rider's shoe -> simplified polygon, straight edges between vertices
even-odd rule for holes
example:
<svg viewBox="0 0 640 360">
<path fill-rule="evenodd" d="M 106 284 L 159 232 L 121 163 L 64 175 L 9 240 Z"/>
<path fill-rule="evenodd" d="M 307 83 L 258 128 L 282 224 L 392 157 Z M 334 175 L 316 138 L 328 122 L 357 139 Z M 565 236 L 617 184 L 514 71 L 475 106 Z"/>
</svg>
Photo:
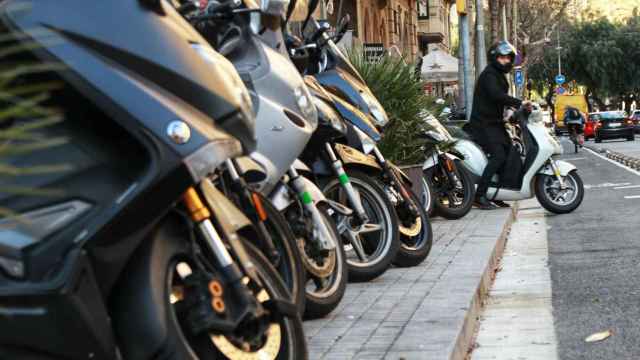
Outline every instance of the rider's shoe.
<svg viewBox="0 0 640 360">
<path fill-rule="evenodd" d="M 509 208 L 510 206 L 510 205 L 503 201 L 499 200 L 493 200 L 492 202 L 497 206 L 501 208 Z"/>
<path fill-rule="evenodd" d="M 479 209 L 486 210 L 491 210 L 496 209 L 496 206 L 491 203 L 486 197 L 485 195 L 480 195 L 482 196 L 476 196 L 474 203 L 474 206 L 478 207 Z"/>
</svg>

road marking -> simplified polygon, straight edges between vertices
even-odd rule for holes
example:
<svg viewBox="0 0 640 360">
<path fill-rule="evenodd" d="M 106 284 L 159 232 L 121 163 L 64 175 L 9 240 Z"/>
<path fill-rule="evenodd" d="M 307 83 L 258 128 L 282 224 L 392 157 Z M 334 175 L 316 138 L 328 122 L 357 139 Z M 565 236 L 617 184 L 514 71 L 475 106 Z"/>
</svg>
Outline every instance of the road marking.
<svg viewBox="0 0 640 360">
<path fill-rule="evenodd" d="M 630 185 L 628 186 L 624 186 L 614 187 L 615 190 L 627 189 L 640 188 L 640 185 Z"/>
<path fill-rule="evenodd" d="M 588 189 L 600 188 L 619 187 L 629 185 L 632 183 L 602 183 L 604 184 L 590 185 L 587 184 L 583 186 L 585 187 L 583 188 Z"/>
<path fill-rule="evenodd" d="M 584 157 L 579 157 L 575 158 L 565 158 L 562 160 L 570 162 L 573 161 L 581 160 L 585 160 L 588 158 Z"/>
<path fill-rule="evenodd" d="M 586 148 L 584 149 L 590 152 L 594 155 L 613 164 L 630 172 L 638 176 L 640 176 L 640 172 L 630 168 L 626 166 L 607 158 L 601 155 L 590 149 Z"/>
<path fill-rule="evenodd" d="M 640 198 L 640 195 L 634 195 L 632 196 L 626 196 L 623 198 L 628 199 L 636 199 Z"/>
</svg>

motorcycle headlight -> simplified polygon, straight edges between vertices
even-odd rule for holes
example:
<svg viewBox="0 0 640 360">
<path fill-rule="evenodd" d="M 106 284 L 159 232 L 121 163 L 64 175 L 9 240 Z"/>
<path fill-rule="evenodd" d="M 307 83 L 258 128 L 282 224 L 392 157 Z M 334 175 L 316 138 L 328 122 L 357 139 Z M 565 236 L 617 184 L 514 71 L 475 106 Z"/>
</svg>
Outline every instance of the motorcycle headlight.
<svg viewBox="0 0 640 360">
<path fill-rule="evenodd" d="M 388 121 L 388 116 L 383 108 L 376 98 L 371 94 L 367 92 L 363 92 L 362 96 L 365 102 L 369 108 L 370 112 L 371 113 L 376 126 L 383 127 L 387 125 Z"/>
<path fill-rule="evenodd" d="M 317 118 L 317 113 L 316 108 L 311 98 L 312 98 L 307 88 L 303 85 L 304 86 L 299 87 L 294 90 L 294 94 L 296 102 L 300 110 L 305 118 L 309 120 Z"/>
<path fill-rule="evenodd" d="M 355 132 L 361 143 L 362 147 L 362 152 L 368 155 L 369 154 L 373 151 L 376 146 L 376 142 L 370 137 L 362 131 L 357 128 L 354 127 Z"/>
<path fill-rule="evenodd" d="M 334 109 L 329 105 L 323 101 L 319 98 L 314 96 L 313 100 L 318 112 L 318 116 L 324 118 L 331 126 L 335 130 L 343 134 L 347 134 L 347 126 Z"/>
</svg>

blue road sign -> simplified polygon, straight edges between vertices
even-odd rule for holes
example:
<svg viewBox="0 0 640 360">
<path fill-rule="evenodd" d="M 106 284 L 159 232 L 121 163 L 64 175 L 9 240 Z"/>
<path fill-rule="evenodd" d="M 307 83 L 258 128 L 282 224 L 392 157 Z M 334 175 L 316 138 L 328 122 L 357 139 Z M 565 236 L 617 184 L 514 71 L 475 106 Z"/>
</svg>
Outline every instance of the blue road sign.
<svg viewBox="0 0 640 360">
<path fill-rule="evenodd" d="M 557 94 L 562 95 L 564 94 L 566 90 L 564 89 L 566 88 L 562 87 L 559 86 L 556 90 Z"/>
<path fill-rule="evenodd" d="M 518 87 L 522 87 L 524 84 L 524 80 L 523 71 L 520 69 L 516 69 L 515 72 L 515 83 Z"/>
<path fill-rule="evenodd" d="M 561 85 L 564 83 L 565 83 L 566 79 L 564 75 L 560 74 L 555 77 L 556 84 Z"/>
</svg>

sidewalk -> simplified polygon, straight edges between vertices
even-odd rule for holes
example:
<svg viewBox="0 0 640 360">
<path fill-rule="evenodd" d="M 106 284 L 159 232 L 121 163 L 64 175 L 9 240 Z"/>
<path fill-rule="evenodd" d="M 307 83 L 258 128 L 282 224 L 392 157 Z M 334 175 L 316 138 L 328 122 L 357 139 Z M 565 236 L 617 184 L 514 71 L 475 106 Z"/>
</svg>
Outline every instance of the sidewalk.
<svg viewBox="0 0 640 360">
<path fill-rule="evenodd" d="M 464 359 L 471 343 L 479 314 L 481 297 L 488 291 L 494 267 L 504 247 L 504 240 L 514 217 L 515 211 L 501 209 L 492 211 L 474 210 L 463 219 L 454 221 L 438 219 L 433 219 L 434 244 L 431 253 L 425 262 L 419 266 L 411 268 L 392 268 L 379 278 L 369 283 L 349 284 L 344 299 L 336 310 L 326 318 L 305 322 L 304 326 L 309 345 L 310 359 Z"/>
</svg>

